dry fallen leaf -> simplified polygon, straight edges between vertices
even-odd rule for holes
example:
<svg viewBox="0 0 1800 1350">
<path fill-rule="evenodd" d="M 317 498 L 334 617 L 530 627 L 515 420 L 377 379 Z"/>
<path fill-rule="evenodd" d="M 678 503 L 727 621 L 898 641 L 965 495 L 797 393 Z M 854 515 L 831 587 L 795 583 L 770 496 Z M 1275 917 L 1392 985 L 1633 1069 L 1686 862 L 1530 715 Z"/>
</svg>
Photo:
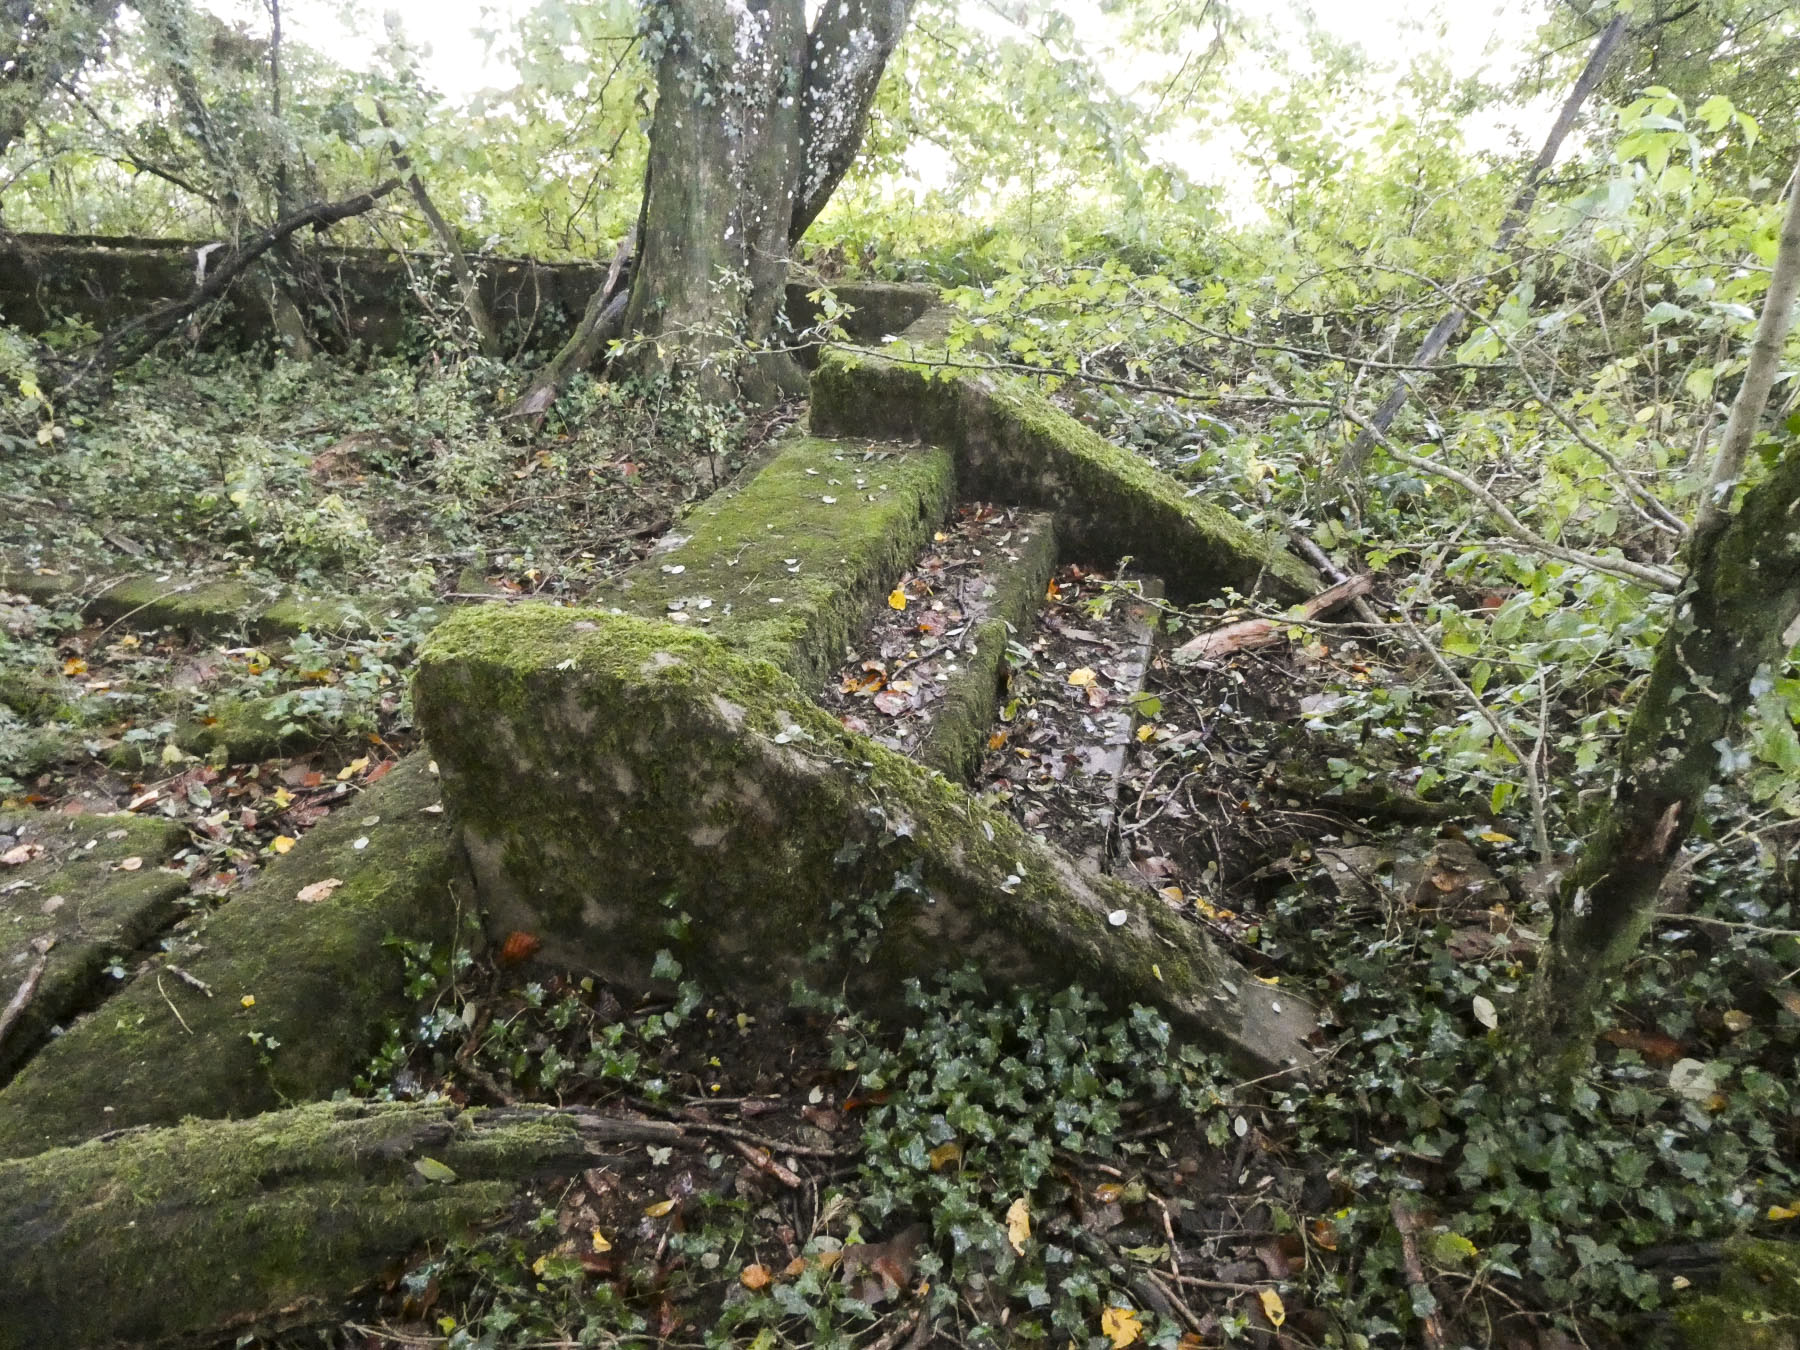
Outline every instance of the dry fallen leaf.
<svg viewBox="0 0 1800 1350">
<path fill-rule="evenodd" d="M 1086 667 L 1082 667 L 1070 672 L 1066 681 L 1071 685 L 1084 688 L 1094 685 L 1097 677 L 1093 669 Z"/>
<path fill-rule="evenodd" d="M 503 943 L 498 958 L 501 965 L 516 965 L 532 957 L 542 946 L 541 940 L 535 934 L 516 930 L 509 933 Z"/>
<path fill-rule="evenodd" d="M 907 606 L 907 597 L 903 588 L 897 587 L 888 595 L 888 604 L 893 610 L 904 611 Z"/>
<path fill-rule="evenodd" d="M 144 864 L 141 856 L 131 856 L 120 861 L 117 865 L 117 870 L 130 872 L 140 870 Z"/>
<path fill-rule="evenodd" d="M 352 760 L 339 771 L 337 777 L 339 781 L 345 781 L 364 771 L 369 766 L 369 757 L 363 756 Z"/>
<path fill-rule="evenodd" d="M 652 1218 L 659 1218 L 667 1216 L 675 1207 L 676 1203 L 675 1199 L 666 1199 L 647 1206 L 644 1211 L 645 1216 Z"/>
<path fill-rule="evenodd" d="M 940 1171 L 949 1166 L 960 1161 L 962 1157 L 962 1149 L 958 1143 L 951 1141 L 930 1150 L 928 1157 L 932 1171 Z"/>
<path fill-rule="evenodd" d="M 1017 1254 L 1023 1255 L 1025 1251 L 1025 1242 L 1031 1232 L 1030 1214 L 1027 1201 L 1023 1196 L 1013 1201 L 1007 1212 L 1006 1219 L 1007 1235 L 1009 1243 Z"/>
<path fill-rule="evenodd" d="M 752 1291 L 757 1291 L 767 1286 L 773 1278 L 769 1269 L 760 1263 L 754 1263 L 744 1268 L 739 1277 L 741 1285 Z"/>
<path fill-rule="evenodd" d="M 9 866 L 17 866 L 25 864 L 42 855 L 43 851 L 42 845 L 34 843 L 28 843 L 15 846 L 0 855 L 0 863 Z"/>
<path fill-rule="evenodd" d="M 591 1235 L 593 1252 L 604 1253 L 612 1250 L 612 1245 L 600 1229 L 594 1228 Z"/>
<path fill-rule="evenodd" d="M 1122 1350 L 1140 1340 L 1142 1328 L 1137 1313 L 1129 1308 L 1111 1306 L 1104 1310 L 1101 1317 L 1101 1330 L 1111 1341 L 1114 1350 Z"/>
<path fill-rule="evenodd" d="M 1284 1304 L 1279 1294 L 1273 1289 L 1258 1290 L 1258 1298 L 1264 1313 L 1271 1325 L 1276 1328 L 1282 1327 L 1286 1317 Z"/>
<path fill-rule="evenodd" d="M 291 850 L 297 842 L 295 838 L 287 835 L 277 835 L 271 842 L 271 849 L 278 854 L 285 854 Z"/>
<path fill-rule="evenodd" d="M 340 878 L 328 878 L 301 888 L 296 895 L 296 899 L 303 903 L 317 903 L 326 899 L 344 883 Z"/>
</svg>

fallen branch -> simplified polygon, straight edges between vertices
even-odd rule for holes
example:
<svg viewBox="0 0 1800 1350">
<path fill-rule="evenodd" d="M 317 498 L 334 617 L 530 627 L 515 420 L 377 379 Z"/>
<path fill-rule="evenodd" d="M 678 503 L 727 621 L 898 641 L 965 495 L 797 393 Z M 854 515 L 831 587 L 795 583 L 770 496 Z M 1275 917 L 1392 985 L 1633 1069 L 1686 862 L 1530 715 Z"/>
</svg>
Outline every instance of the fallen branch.
<svg viewBox="0 0 1800 1350">
<path fill-rule="evenodd" d="M 366 192 L 339 202 L 314 202 L 270 226 L 228 256 L 185 298 L 168 302 L 122 324 L 102 336 L 53 383 L 62 393 L 103 379 L 140 358 L 202 306 L 222 297 L 241 274 L 265 253 L 309 225 L 317 232 L 349 217 L 366 213 L 381 199 L 402 186 L 399 179 L 391 179 Z"/>
<path fill-rule="evenodd" d="M 1539 553 L 1598 572 L 1634 581 L 1670 595 L 1680 590 L 1681 576 L 1672 570 L 1651 564 L 1640 564 L 1624 558 L 1609 558 L 1556 544 L 1527 527 L 1495 494 L 1468 475 L 1447 465 L 1402 451 L 1371 421 L 1345 409 L 1345 415 L 1369 431 L 1391 459 L 1457 485 L 1481 502 L 1501 523 L 1514 540 Z"/>
<path fill-rule="evenodd" d="M 1216 660 L 1235 652 L 1269 646 L 1279 641 L 1290 620 L 1283 618 L 1255 618 L 1230 624 L 1195 637 L 1175 650 L 1173 656 L 1178 663 Z M 1373 580 L 1366 574 L 1345 579 L 1296 607 L 1291 619 L 1308 620 L 1317 618 L 1367 595 Z"/>
<path fill-rule="evenodd" d="M 1418 1249 L 1417 1236 L 1419 1220 L 1397 1194 L 1392 1200 L 1390 1210 L 1401 1241 L 1403 1266 L 1408 1283 L 1413 1310 L 1420 1319 L 1421 1339 L 1428 1350 L 1445 1350 L 1449 1343 L 1442 1320 L 1436 1310 L 1436 1301 L 1425 1273 Z"/>
<path fill-rule="evenodd" d="M 537 373 L 524 394 L 512 406 L 505 416 L 539 423 L 573 376 L 592 365 L 604 343 L 617 334 L 622 324 L 631 289 L 620 284 L 636 242 L 635 226 L 619 244 L 602 286 L 591 296 L 577 329 L 555 356 Z"/>
<path fill-rule="evenodd" d="M 49 952 L 56 942 L 53 937 L 37 939 L 33 945 L 38 955 L 18 988 L 0 1014 L 0 1043 L 4 1043 L 7 1033 L 22 1015 L 34 994 L 48 966 Z"/>
</svg>

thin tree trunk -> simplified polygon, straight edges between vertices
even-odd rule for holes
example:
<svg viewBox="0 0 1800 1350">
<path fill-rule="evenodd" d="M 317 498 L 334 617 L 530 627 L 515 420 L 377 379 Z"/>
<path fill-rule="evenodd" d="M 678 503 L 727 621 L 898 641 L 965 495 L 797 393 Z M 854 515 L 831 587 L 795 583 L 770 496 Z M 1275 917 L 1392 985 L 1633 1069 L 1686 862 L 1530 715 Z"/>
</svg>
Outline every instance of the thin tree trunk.
<svg viewBox="0 0 1800 1350">
<path fill-rule="evenodd" d="M 1569 93 L 1537 157 L 1503 219 L 1492 251 L 1505 254 L 1531 211 L 1540 182 L 1553 163 L 1579 111 L 1598 83 L 1626 28 L 1628 19 L 1623 14 L 1613 19 L 1598 38 L 1584 70 Z M 1464 327 L 1466 315 L 1463 310 L 1456 307 L 1437 320 L 1411 362 L 1417 367 L 1434 364 Z M 1376 439 L 1368 430 L 1361 431 L 1337 464 L 1336 475 L 1340 481 L 1358 478 Z M 1402 375 L 1370 420 L 1378 430 L 1385 431 L 1411 395 L 1411 386 Z"/>
<path fill-rule="evenodd" d="M 1757 682 L 1771 678 L 1786 650 L 1786 632 L 1800 615 L 1800 452 L 1790 446 L 1768 476 L 1748 490 L 1737 513 L 1730 513 L 1729 489 L 1708 502 L 1688 542 L 1689 575 L 1676 600 L 1647 683 L 1622 740 L 1608 812 L 1563 884 L 1554 903 L 1554 927 L 1527 1005 L 1527 1033 L 1535 1051 L 1536 1074 L 1556 1079 L 1585 1061 L 1605 981 L 1631 957 L 1652 920 L 1661 883 L 1690 832 L 1701 796 L 1735 762 L 1737 725 L 1755 699 Z M 1724 481 L 1736 481 L 1746 447 L 1764 412 L 1791 319 L 1800 264 L 1800 213 L 1791 206 L 1752 353 L 1729 420 L 1741 443 Z"/>
<path fill-rule="evenodd" d="M 1790 179 L 1789 198 L 1780 235 L 1777 258 L 1753 341 L 1743 380 L 1720 443 L 1707 490 L 1701 502 L 1696 529 L 1710 528 L 1727 511 L 1768 397 L 1780 369 L 1780 360 L 1800 286 L 1800 164 Z"/>
<path fill-rule="evenodd" d="M 409 157 L 396 139 L 390 138 L 389 149 L 395 164 L 439 245 L 445 253 L 460 290 L 464 307 L 476 332 L 481 354 L 490 359 L 498 359 L 500 352 L 499 336 L 480 293 L 479 284 L 455 235 L 435 205 Z M 382 126 L 391 132 L 392 128 L 384 104 L 376 102 L 376 111 Z"/>
</svg>

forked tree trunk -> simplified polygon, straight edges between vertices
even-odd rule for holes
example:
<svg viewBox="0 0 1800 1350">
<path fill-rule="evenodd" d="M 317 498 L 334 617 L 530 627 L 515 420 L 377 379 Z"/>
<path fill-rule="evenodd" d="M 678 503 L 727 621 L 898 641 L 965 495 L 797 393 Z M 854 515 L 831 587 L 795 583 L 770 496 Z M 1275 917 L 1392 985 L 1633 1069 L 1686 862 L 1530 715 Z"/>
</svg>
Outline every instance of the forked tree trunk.
<svg viewBox="0 0 1800 1350">
<path fill-rule="evenodd" d="M 1773 677 L 1785 655 L 1784 634 L 1800 615 L 1800 447 L 1790 445 L 1767 477 L 1748 490 L 1735 514 L 1728 500 L 1752 432 L 1759 423 L 1789 327 L 1800 275 L 1800 186 L 1789 203 L 1769 291 L 1748 366 L 1730 421 L 1738 440 L 1728 436 L 1715 482 L 1723 494 L 1704 503 L 1688 548 L 1689 573 L 1622 743 L 1607 815 L 1565 880 L 1555 902 L 1553 931 L 1528 1002 L 1527 1030 L 1539 1076 L 1555 1080 L 1585 1061 L 1604 984 L 1631 956 L 1653 919 L 1659 887 L 1692 826 L 1699 801 L 1730 758 L 1739 721 L 1755 700 L 1758 681 Z"/>
<path fill-rule="evenodd" d="M 691 377 L 706 397 L 721 401 L 739 392 L 764 403 L 801 388 L 799 367 L 784 353 L 766 348 L 783 300 L 790 247 L 822 209 L 854 160 L 883 70 L 904 31 L 913 0 L 833 0 L 808 34 L 802 0 L 655 0 L 646 26 L 658 73 L 658 99 L 651 136 L 638 260 L 623 326 L 632 341 L 621 364 L 637 373 Z M 572 341 L 532 387 L 555 390 L 592 357 Z"/>
</svg>

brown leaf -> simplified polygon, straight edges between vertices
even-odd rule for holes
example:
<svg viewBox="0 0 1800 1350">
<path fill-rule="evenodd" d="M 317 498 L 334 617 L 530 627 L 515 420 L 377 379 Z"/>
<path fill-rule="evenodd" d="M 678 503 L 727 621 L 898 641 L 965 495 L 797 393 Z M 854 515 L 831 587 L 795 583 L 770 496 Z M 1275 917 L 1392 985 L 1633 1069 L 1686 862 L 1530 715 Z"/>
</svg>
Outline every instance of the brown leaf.
<svg viewBox="0 0 1800 1350">
<path fill-rule="evenodd" d="M 1662 1065 L 1671 1065 L 1683 1057 L 1684 1049 L 1680 1041 L 1661 1033 L 1625 1028 L 1613 1028 L 1604 1033 L 1602 1039 L 1618 1048 L 1635 1050 L 1651 1063 Z"/>
<path fill-rule="evenodd" d="M 760 1263 L 754 1263 L 744 1268 L 739 1277 L 740 1283 L 746 1288 L 752 1291 L 761 1290 L 771 1283 L 773 1276 L 768 1267 Z"/>
<path fill-rule="evenodd" d="M 516 965 L 529 959 L 541 949 L 542 943 L 540 938 L 528 932 L 515 930 L 509 933 L 503 942 L 498 957 L 499 964 L 507 966 Z"/>
<path fill-rule="evenodd" d="M 301 903 L 318 903 L 330 897 L 332 893 L 344 883 L 341 878 L 328 878 L 300 888 L 295 897 Z"/>
</svg>

